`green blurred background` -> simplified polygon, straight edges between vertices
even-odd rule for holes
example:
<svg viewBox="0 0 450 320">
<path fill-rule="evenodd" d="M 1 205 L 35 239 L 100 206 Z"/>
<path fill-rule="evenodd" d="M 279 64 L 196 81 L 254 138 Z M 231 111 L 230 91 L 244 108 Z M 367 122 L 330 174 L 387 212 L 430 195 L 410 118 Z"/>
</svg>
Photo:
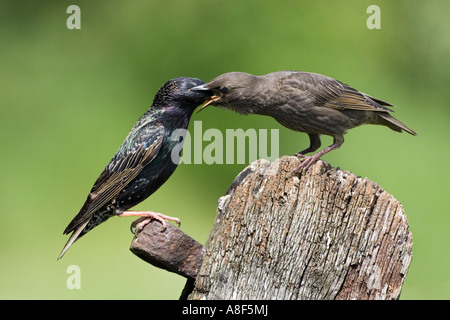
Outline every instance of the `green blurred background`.
<svg viewBox="0 0 450 320">
<path fill-rule="evenodd" d="M 316 1 L 185 1 L 5 1 L 0 4 L 0 114 L 2 179 L 0 185 L 0 299 L 178 299 L 185 282 L 184 278 L 158 269 L 140 260 L 129 251 L 132 235 L 129 230 L 131 218 L 112 218 L 75 244 L 61 261 L 55 261 L 68 237 L 61 233 L 82 205 L 93 183 L 119 146 L 131 127 L 150 105 L 157 89 L 169 79 L 180 76 L 192 76 L 207 81 L 224 72 L 243 71 L 259 75 L 280 70 L 300 70 L 321 73 L 345 82 L 366 93 L 394 104 L 397 118 L 419 133 L 417 138 L 375 126 L 360 127 L 349 132 L 342 148 L 323 157 L 329 163 L 375 181 L 402 202 L 413 234 L 413 258 L 402 293 L 401 299 L 450 299 L 449 212 L 448 208 L 450 141 L 448 94 L 450 58 L 450 1 L 366 1 L 362 0 Z M 215 217 L 217 199 L 224 194 L 235 177 L 246 165 L 180 165 L 170 180 L 152 196 L 136 207 L 180 217 L 183 230 L 203 244 L 206 240 Z M 292 154 L 309 145 L 308 135 L 289 131 L 268 117 L 252 116 L 245 117 L 215 108 L 209 108 L 191 119 L 203 121 L 203 128 L 280 129 L 280 154 Z M 381 30 L 368 30 L 366 8 L 372 3 L 381 7 Z M 81 30 L 68 30 L 66 9 L 72 3 L 81 7 Z M 78 265 L 81 270 L 81 290 L 69 290 L 66 285 L 69 265 Z M 324 137 L 323 146 L 331 144 L 331 138 Z"/>
</svg>

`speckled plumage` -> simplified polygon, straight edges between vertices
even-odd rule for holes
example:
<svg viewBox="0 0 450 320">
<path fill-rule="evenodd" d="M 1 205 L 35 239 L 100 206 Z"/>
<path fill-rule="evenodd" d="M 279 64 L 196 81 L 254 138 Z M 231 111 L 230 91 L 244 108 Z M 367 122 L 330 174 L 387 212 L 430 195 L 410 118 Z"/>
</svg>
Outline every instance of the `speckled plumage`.
<svg viewBox="0 0 450 320">
<path fill-rule="evenodd" d="M 79 212 L 66 228 L 64 234 L 73 233 L 60 255 L 58 259 L 62 257 L 72 243 L 101 223 L 113 216 L 122 214 L 126 210 L 141 202 L 154 192 L 171 176 L 178 164 L 178 157 L 172 158 L 172 150 L 181 142 L 170 137 L 176 129 L 187 129 L 191 115 L 196 107 L 206 100 L 208 92 L 193 92 L 188 89 L 204 83 L 198 79 L 182 77 L 170 80 L 159 89 L 155 97 L 152 105 L 133 127 L 123 143 L 96 181 L 83 206 Z"/>
<path fill-rule="evenodd" d="M 363 93 L 339 81 L 326 76 L 314 73 L 295 71 L 279 71 L 260 76 L 255 76 L 247 73 L 233 72 L 223 74 L 205 84 L 192 89 L 197 91 L 210 90 L 215 94 L 204 105 L 200 110 L 210 104 L 222 108 L 232 110 L 241 114 L 257 114 L 270 116 L 286 127 L 296 131 L 308 133 L 310 140 L 310 147 L 296 154 L 306 159 L 298 169 L 303 167 L 307 168 L 324 154 L 341 146 L 344 141 L 343 136 L 347 130 L 363 124 L 376 124 L 386 126 L 397 132 L 405 131 L 416 136 L 414 131 L 390 115 L 392 105 Z M 335 139 L 333 144 L 310 157 L 304 156 L 305 153 L 312 152 L 320 147 L 320 134 L 330 135 Z"/>
</svg>

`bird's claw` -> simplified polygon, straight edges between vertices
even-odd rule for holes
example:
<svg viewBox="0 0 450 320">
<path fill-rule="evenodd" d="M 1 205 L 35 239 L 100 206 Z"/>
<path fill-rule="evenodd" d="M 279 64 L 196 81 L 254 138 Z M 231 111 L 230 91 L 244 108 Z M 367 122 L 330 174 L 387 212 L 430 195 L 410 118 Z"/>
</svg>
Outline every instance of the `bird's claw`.
<svg viewBox="0 0 450 320">
<path fill-rule="evenodd" d="M 309 169 L 311 165 L 315 163 L 319 158 L 314 156 L 307 156 L 302 154 L 298 154 L 304 159 L 301 163 L 293 172 L 296 174 L 300 173 L 300 171 L 305 171 Z"/>
<path fill-rule="evenodd" d="M 177 218 L 167 216 L 160 214 L 157 215 L 145 216 L 144 216 L 132 222 L 131 226 L 130 224 L 130 229 L 133 234 L 139 233 L 144 227 L 154 219 L 155 220 L 159 221 L 162 225 L 163 229 L 160 231 L 163 232 L 167 229 L 166 223 L 166 220 L 170 220 L 175 222 L 177 225 L 179 229 L 181 225 L 181 221 Z"/>
<path fill-rule="evenodd" d="M 298 158 L 305 158 L 306 156 L 302 153 L 298 152 L 300 153 L 296 153 L 292 156 L 294 156 Z"/>
<path fill-rule="evenodd" d="M 142 217 L 132 222 L 130 226 L 130 231 L 134 234 L 141 232 L 144 227 L 154 218 L 144 217 Z M 164 220 L 162 223 L 164 228 L 162 231 L 163 232 L 167 228 L 165 225 Z M 162 221 L 158 220 L 159 221 L 161 222 Z"/>
</svg>

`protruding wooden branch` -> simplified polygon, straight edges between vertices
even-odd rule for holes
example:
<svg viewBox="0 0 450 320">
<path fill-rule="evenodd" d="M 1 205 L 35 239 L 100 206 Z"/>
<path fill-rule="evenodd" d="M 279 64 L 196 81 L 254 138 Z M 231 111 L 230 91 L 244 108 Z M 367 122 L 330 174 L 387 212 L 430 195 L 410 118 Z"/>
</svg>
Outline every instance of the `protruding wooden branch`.
<svg viewBox="0 0 450 320">
<path fill-rule="evenodd" d="M 186 265 L 183 259 L 199 258 L 189 274 L 190 279 L 196 278 L 193 291 L 191 279 L 183 292 L 183 298 L 192 290 L 189 299 L 398 299 L 411 260 L 412 236 L 401 204 L 378 185 L 366 178 L 360 178 L 349 172 L 330 167 L 321 161 L 302 174 L 292 174 L 301 161 L 294 157 L 285 156 L 272 163 L 265 160 L 258 160 L 246 168 L 238 175 L 225 196 L 219 199 L 216 219 L 204 249 L 203 260 L 201 264 L 201 245 L 197 244 L 192 252 L 184 257 L 178 255 L 184 241 L 195 241 L 186 236 L 176 240 L 161 233 L 161 225 L 156 222 L 151 224 L 152 232 L 147 232 L 148 225 L 136 238 L 140 238 L 140 251 L 131 250 L 153 264 L 181 274 L 179 265 Z M 161 242 L 155 250 L 151 248 L 155 242 Z M 147 238 L 140 237 L 144 231 Z M 176 267 L 166 268 L 173 263 Z"/>
<path fill-rule="evenodd" d="M 143 228 L 140 232 L 136 234 L 131 245 L 130 250 L 137 256 L 155 266 L 181 275 L 187 278 L 195 279 L 201 265 L 203 257 L 203 246 L 199 243 L 184 233 L 178 228 L 166 222 L 166 228 L 163 227 L 160 222 L 153 220 Z"/>
</svg>

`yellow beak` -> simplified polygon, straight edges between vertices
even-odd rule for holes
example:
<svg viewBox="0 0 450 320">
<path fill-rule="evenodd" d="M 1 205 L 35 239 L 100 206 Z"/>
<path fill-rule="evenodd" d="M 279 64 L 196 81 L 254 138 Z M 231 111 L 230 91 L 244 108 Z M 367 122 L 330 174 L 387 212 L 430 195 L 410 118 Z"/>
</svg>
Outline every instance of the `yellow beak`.
<svg viewBox="0 0 450 320">
<path fill-rule="evenodd" d="M 199 108 L 196 113 L 198 113 L 211 104 L 220 99 L 220 98 L 221 97 L 213 95 L 215 96 L 212 96 L 201 105 L 200 104 L 200 108 Z"/>
</svg>

